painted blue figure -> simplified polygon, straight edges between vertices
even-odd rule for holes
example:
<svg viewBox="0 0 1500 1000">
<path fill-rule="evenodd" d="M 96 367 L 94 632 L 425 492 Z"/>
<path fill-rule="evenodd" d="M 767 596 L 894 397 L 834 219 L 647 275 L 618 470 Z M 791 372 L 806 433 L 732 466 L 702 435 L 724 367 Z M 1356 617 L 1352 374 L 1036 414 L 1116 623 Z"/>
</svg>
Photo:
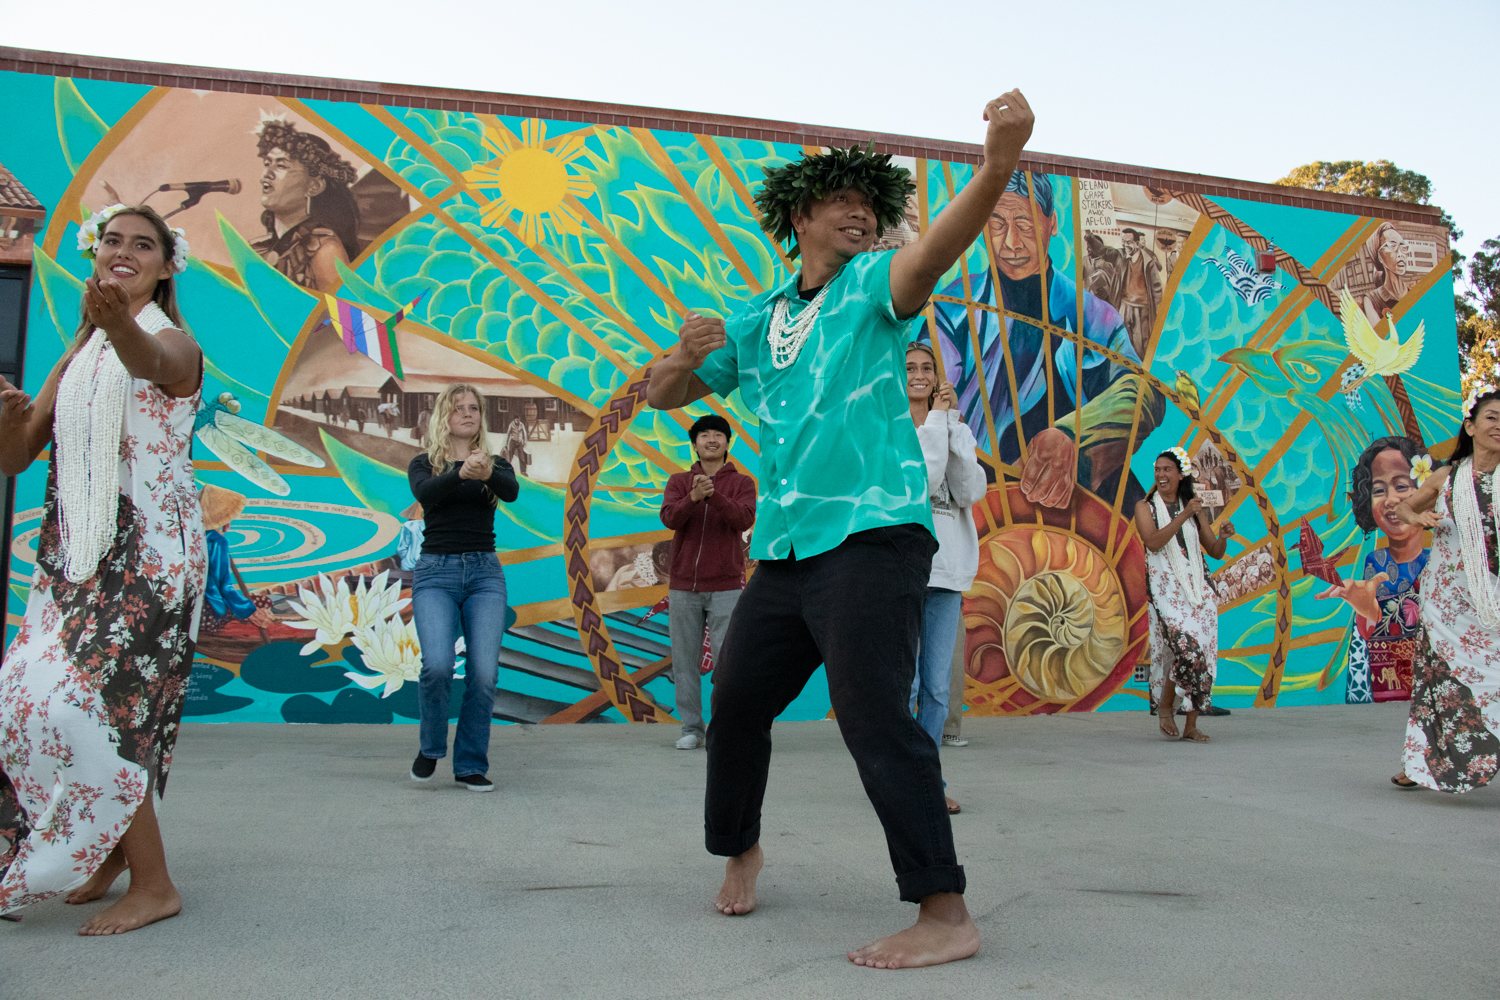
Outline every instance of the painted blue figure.
<svg viewBox="0 0 1500 1000">
<path fill-rule="evenodd" d="M 1055 333 L 1048 337 L 1040 323 L 1075 332 L 1133 364 L 1141 361 L 1117 310 L 1085 289 L 1082 294 L 1083 322 L 1078 317 L 1080 295 L 1072 278 L 1053 269 L 1047 247 L 1058 231 L 1052 184 L 1047 175 L 1015 172 L 990 217 L 987 227 L 993 267 L 968 275 L 971 302 L 1002 307 L 1013 315 L 1005 316 L 975 308 L 978 359 L 962 277 L 934 296 L 935 315 L 944 373 L 954 383 L 964 421 L 975 431 L 981 453 L 998 451 L 1001 462 L 1020 469 L 1021 488 L 1027 499 L 1052 507 L 1067 507 L 1076 480 L 1097 493 L 1111 493 L 1128 464 L 1127 450 L 1138 396 L 1142 403 L 1136 441 L 1144 440 L 1163 417 L 1165 400 L 1127 365 L 1117 363 L 1098 350 L 1083 351 L 1081 380 L 1076 344 Z M 1126 498 L 1127 506 L 1145 494 L 1133 480 Z M 1081 432 L 1068 415 L 1081 409 Z M 1045 310 L 1040 276 L 1045 268 L 1047 287 Z M 1033 325 L 1016 314 L 1041 321 Z"/>
<path fill-rule="evenodd" d="M 206 484 L 200 491 L 199 498 L 204 523 L 207 558 L 207 572 L 204 597 L 205 605 L 199 631 L 212 634 L 220 632 L 233 620 L 248 621 L 262 629 L 262 640 L 266 639 L 265 627 L 272 622 L 267 609 L 271 600 L 263 595 L 260 604 L 248 594 L 234 567 L 230 553 L 230 544 L 224 532 L 244 510 L 246 499 L 241 493 Z"/>
</svg>

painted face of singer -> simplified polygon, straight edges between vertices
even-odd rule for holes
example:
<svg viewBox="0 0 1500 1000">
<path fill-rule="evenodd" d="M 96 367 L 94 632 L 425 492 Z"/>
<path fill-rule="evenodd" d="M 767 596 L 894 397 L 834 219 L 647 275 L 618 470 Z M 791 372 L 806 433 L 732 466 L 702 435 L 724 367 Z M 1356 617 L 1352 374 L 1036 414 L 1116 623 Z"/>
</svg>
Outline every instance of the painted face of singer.
<svg viewBox="0 0 1500 1000">
<path fill-rule="evenodd" d="M 309 200 L 323 192 L 326 183 L 322 177 L 310 177 L 306 166 L 279 147 L 274 147 L 265 154 L 261 182 L 261 204 L 274 214 L 278 223 L 285 227 L 293 226 L 309 215 Z"/>
</svg>

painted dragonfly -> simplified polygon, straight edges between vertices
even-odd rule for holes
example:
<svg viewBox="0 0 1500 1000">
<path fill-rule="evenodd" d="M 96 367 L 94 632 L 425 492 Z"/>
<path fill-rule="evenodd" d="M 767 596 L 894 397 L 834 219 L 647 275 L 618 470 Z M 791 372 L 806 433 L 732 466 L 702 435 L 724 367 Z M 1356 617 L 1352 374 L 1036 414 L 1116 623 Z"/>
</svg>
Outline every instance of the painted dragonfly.
<svg viewBox="0 0 1500 1000">
<path fill-rule="evenodd" d="M 278 496 L 288 496 L 291 488 L 279 474 L 254 453 L 258 450 L 292 463 L 313 468 L 324 468 L 325 462 L 313 452 L 271 429 L 238 416 L 241 405 L 231 392 L 223 392 L 214 400 L 205 402 L 195 417 L 194 430 L 200 442 L 228 466 L 255 484 Z"/>
</svg>

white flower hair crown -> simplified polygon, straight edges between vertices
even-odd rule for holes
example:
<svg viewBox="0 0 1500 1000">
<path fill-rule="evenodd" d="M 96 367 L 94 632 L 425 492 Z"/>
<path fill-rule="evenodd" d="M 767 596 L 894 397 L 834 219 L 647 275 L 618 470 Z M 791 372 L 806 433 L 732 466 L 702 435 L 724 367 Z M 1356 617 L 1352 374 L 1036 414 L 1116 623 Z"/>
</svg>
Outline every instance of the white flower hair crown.
<svg viewBox="0 0 1500 1000">
<path fill-rule="evenodd" d="M 129 207 L 122 204 L 113 204 L 93 213 L 81 224 L 78 239 L 78 248 L 83 259 L 93 260 L 97 257 L 103 230 L 110 219 Z M 183 228 L 171 228 L 173 242 L 167 262 L 173 274 L 181 274 L 187 269 L 190 247 Z"/>
<path fill-rule="evenodd" d="M 1164 454 L 1171 454 L 1177 462 L 1183 478 L 1191 479 L 1193 476 L 1193 467 L 1189 456 L 1185 449 L 1179 446 L 1175 446 L 1165 450 Z"/>
<path fill-rule="evenodd" d="M 1463 411 L 1464 420 L 1474 417 L 1474 411 L 1480 398 L 1498 392 L 1497 387 L 1491 383 L 1485 382 L 1475 385 L 1465 400 Z"/>
</svg>

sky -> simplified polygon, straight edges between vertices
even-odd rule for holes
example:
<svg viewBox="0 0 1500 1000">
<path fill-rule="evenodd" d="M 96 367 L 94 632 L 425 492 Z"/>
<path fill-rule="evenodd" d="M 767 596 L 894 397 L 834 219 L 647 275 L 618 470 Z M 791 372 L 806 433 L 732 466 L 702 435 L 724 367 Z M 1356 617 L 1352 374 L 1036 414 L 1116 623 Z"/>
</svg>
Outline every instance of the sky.
<svg viewBox="0 0 1500 1000">
<path fill-rule="evenodd" d="M 1500 3 L 1434 0 L 1425 3 L 1261 2 L 1007 3 L 953 0 L 932 8 L 874 0 L 772 0 L 737 6 L 711 0 L 396 2 L 158 0 L 130 10 L 92 0 L 8 5 L 3 45 L 173 63 L 650 106 L 981 143 L 984 104 L 1019 85 L 1038 116 L 1031 150 L 1266 182 L 1310 160 L 1387 159 L 1432 179 L 1433 196 L 1465 233 L 1457 248 L 1470 255 L 1486 238 L 1500 238 L 1500 201 L 1493 190 L 1500 131 L 1492 90 L 1500 22 Z"/>
</svg>

